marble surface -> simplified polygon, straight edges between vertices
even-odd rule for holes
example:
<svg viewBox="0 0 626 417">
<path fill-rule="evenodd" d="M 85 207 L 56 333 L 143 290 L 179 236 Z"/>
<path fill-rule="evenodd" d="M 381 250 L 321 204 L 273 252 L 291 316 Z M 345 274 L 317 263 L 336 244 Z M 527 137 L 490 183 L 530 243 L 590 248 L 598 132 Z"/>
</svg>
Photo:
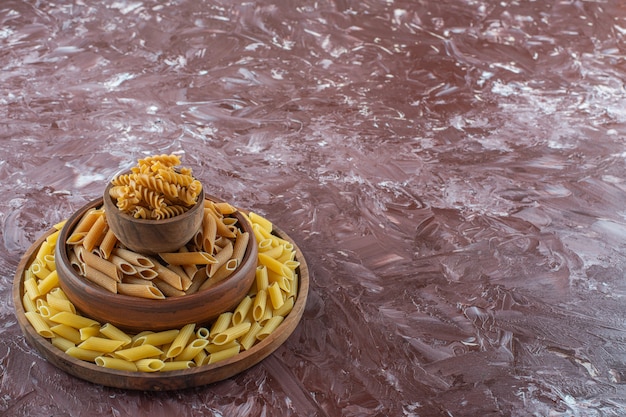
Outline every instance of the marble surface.
<svg viewBox="0 0 626 417">
<path fill-rule="evenodd" d="M 233 2 L 221 0 L 5 1 L 0 4 L 0 196 L 0 414 L 4 416 L 533 416 L 622 416 L 626 414 L 626 174 L 626 7 L 622 1 L 440 0 L 326 0 Z M 11 295 L 14 272 L 25 250 L 49 227 L 100 195 L 109 177 L 142 157 L 162 152 L 179 154 L 213 195 L 263 214 L 287 232 L 305 253 L 311 273 L 310 295 L 301 323 L 288 340 L 266 360 L 235 377 L 207 386 L 163 393 L 127 391 L 92 384 L 58 371 L 25 342 L 16 320 Z"/>
</svg>

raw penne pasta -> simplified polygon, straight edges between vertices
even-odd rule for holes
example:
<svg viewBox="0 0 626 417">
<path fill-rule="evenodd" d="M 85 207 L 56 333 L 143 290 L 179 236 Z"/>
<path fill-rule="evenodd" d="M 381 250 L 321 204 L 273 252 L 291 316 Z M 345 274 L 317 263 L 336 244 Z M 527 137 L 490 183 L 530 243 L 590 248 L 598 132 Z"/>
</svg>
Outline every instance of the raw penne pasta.
<svg viewBox="0 0 626 417">
<path fill-rule="evenodd" d="M 133 372 L 138 371 L 138 369 L 135 363 L 119 358 L 110 357 L 104 356 L 99 356 L 94 359 L 95 364 L 102 367 L 113 369 Z"/>
<path fill-rule="evenodd" d="M 174 357 L 173 361 L 190 361 L 201 351 L 209 344 L 209 340 L 205 339 L 195 339 L 188 344 L 178 355 Z"/>
<path fill-rule="evenodd" d="M 27 311 L 25 315 L 35 331 L 41 336 L 48 339 L 54 337 L 54 334 L 42 316 L 36 312 L 32 311 Z"/>
<path fill-rule="evenodd" d="M 64 338 L 69 340 L 75 344 L 81 343 L 82 341 L 79 330 L 70 326 L 63 324 L 58 324 L 50 327 L 50 329 L 57 335 Z"/>
<path fill-rule="evenodd" d="M 284 248 L 282 245 L 273 246 L 269 245 L 260 250 L 261 253 L 274 259 L 278 259 L 283 254 Z M 263 241 L 267 241 L 267 239 Z"/>
<path fill-rule="evenodd" d="M 43 317 L 43 318 L 48 319 L 53 316 L 59 312 L 60 311 L 51 307 L 46 303 L 45 305 L 41 305 L 38 309 L 39 314 Z"/>
<path fill-rule="evenodd" d="M 198 339 L 208 339 L 210 335 L 210 330 L 205 327 L 201 327 L 197 329 L 195 334 Z"/>
<path fill-rule="evenodd" d="M 269 284 L 269 280 L 268 276 L 267 267 L 264 265 L 259 265 L 256 269 L 256 283 L 257 291 L 264 290 L 268 288 Z"/>
<path fill-rule="evenodd" d="M 69 257 L 70 266 L 79 274 L 84 276 L 84 264 L 83 262 L 79 260 L 78 255 L 73 251 L 69 252 L 68 253 L 68 259 Z"/>
<path fill-rule="evenodd" d="M 117 286 L 118 293 L 121 294 L 148 299 L 165 299 L 165 296 L 158 287 L 148 284 L 141 285 L 141 284 L 118 283 Z"/>
<path fill-rule="evenodd" d="M 229 241 L 227 241 L 227 244 L 213 256 L 216 261 L 215 263 L 207 264 L 206 267 L 207 274 L 210 278 L 216 273 L 219 268 L 231 259 L 233 252 L 233 244 Z"/>
<path fill-rule="evenodd" d="M 291 290 L 291 279 L 281 274 L 278 274 L 272 270 L 268 270 L 268 278 L 270 285 L 276 282 L 281 289 L 282 290 L 287 293 Z"/>
<path fill-rule="evenodd" d="M 132 264 L 125 259 L 119 256 L 111 254 L 107 259 L 112 263 L 125 275 L 134 275 L 138 273 L 136 266 Z"/>
<path fill-rule="evenodd" d="M 212 277 L 210 277 L 200 286 L 199 291 L 203 290 L 217 284 L 232 275 L 232 273 L 236 270 L 237 266 L 237 261 L 234 259 L 230 259 L 215 272 Z"/>
<path fill-rule="evenodd" d="M 232 322 L 232 318 L 233 312 L 224 312 L 218 316 L 218 317 L 213 323 L 210 330 L 210 338 L 213 338 L 216 334 L 220 333 L 229 327 Z"/>
<path fill-rule="evenodd" d="M 183 265 L 187 264 L 202 265 L 211 264 L 216 262 L 215 258 L 207 252 L 199 251 L 194 252 L 177 252 L 159 253 L 159 255 L 167 264 L 176 265 Z"/>
<path fill-rule="evenodd" d="M 39 297 L 41 296 L 37 283 L 36 279 L 34 277 L 32 278 L 26 279 L 23 284 L 24 286 L 25 292 L 31 300 L 35 300 Z"/>
<path fill-rule="evenodd" d="M 256 321 L 252 323 L 250 328 L 246 334 L 241 338 L 240 343 L 241 347 L 245 350 L 249 350 L 253 346 L 257 340 L 256 337 L 258 333 L 262 328 L 261 324 Z"/>
<path fill-rule="evenodd" d="M 187 294 L 185 291 L 177 289 L 168 283 L 159 278 L 152 280 L 152 282 L 166 297 L 176 297 L 183 296 Z"/>
<path fill-rule="evenodd" d="M 44 256 L 43 261 L 47 268 L 48 269 L 51 271 L 52 271 L 57 268 L 56 267 L 55 259 L 54 254 L 48 254 Z"/>
<path fill-rule="evenodd" d="M 71 245 L 82 245 L 84 239 L 87 234 L 87 232 L 78 232 L 74 231 L 66 240 L 66 244 Z"/>
<path fill-rule="evenodd" d="M 237 344 L 228 349 L 221 350 L 210 354 L 207 361 L 207 364 L 211 364 L 231 358 L 238 354 L 240 351 L 240 346 L 241 345 Z"/>
<path fill-rule="evenodd" d="M 204 209 L 204 212 L 202 226 L 202 248 L 208 253 L 213 253 L 214 251 L 215 240 L 217 231 L 216 218 L 208 211 L 211 209 Z"/>
<path fill-rule="evenodd" d="M 191 278 L 189 276 L 183 267 L 184 266 L 178 265 L 169 265 L 168 268 L 180 276 L 181 280 L 182 290 L 185 291 L 188 289 L 192 282 Z"/>
<path fill-rule="evenodd" d="M 118 283 L 115 279 L 100 271 L 90 266 L 85 264 L 85 277 L 92 282 L 113 293 L 117 293 L 117 287 Z"/>
<path fill-rule="evenodd" d="M 52 345 L 61 350 L 65 352 L 66 351 L 70 348 L 75 347 L 75 344 L 71 341 L 67 339 L 60 336 L 54 336 L 51 340 Z"/>
<path fill-rule="evenodd" d="M 153 261 L 148 258 L 148 257 L 127 249 L 116 247 L 111 253 L 124 259 L 130 263 L 136 266 L 147 268 L 153 268 L 155 265 Z"/>
<path fill-rule="evenodd" d="M 107 229 L 108 228 L 104 214 L 101 214 L 96 220 L 92 226 L 88 231 L 82 243 L 87 252 L 91 252 L 94 248 L 100 244 L 104 237 Z"/>
<path fill-rule="evenodd" d="M 218 345 L 226 344 L 241 337 L 247 333 L 251 326 L 251 322 L 243 322 L 228 328 L 217 334 L 213 338 L 212 343 Z"/>
<path fill-rule="evenodd" d="M 157 273 L 159 278 L 160 279 L 175 288 L 182 291 L 183 289 L 183 281 L 181 277 L 173 271 L 165 266 L 155 261 L 154 269 Z"/>
<path fill-rule="evenodd" d="M 200 268 L 196 273 L 193 278 L 191 285 L 189 286 L 185 292 L 185 294 L 192 294 L 197 292 L 201 286 L 206 280 L 208 277 L 206 272 L 206 268 Z"/>
<path fill-rule="evenodd" d="M 142 359 L 156 357 L 160 356 L 164 352 L 156 346 L 149 344 L 143 344 L 138 346 L 134 346 L 130 348 L 122 349 L 113 352 L 114 356 L 133 362 L 135 362 Z"/>
<path fill-rule="evenodd" d="M 198 366 L 195 362 L 190 360 L 188 361 L 181 361 L 178 360 L 174 361 L 169 361 L 163 362 L 163 367 L 159 371 L 163 372 L 188 369 Z"/>
<path fill-rule="evenodd" d="M 264 229 L 270 234 L 273 230 L 273 224 L 267 219 L 261 216 L 254 212 L 248 212 L 248 217 L 251 223 L 256 224 L 263 228 Z"/>
<path fill-rule="evenodd" d="M 236 340 L 234 340 L 230 342 L 222 345 L 218 345 L 211 343 L 205 347 L 205 351 L 209 353 L 209 354 L 218 352 L 224 350 L 229 349 L 235 346 L 239 345 L 239 342 Z"/>
<path fill-rule="evenodd" d="M 276 330 L 276 329 L 283 321 L 284 317 L 280 316 L 274 316 L 267 321 L 261 330 L 257 333 L 256 338 L 261 341 L 263 340 Z"/>
<path fill-rule="evenodd" d="M 104 259 L 109 259 L 114 248 L 118 240 L 113 231 L 109 228 L 106 232 L 103 238 L 98 247 L 100 254 Z"/>
<path fill-rule="evenodd" d="M 164 366 L 164 362 L 159 359 L 141 359 L 135 362 L 136 367 L 137 365 L 137 370 L 143 372 L 156 372 L 162 370 Z"/>
<path fill-rule="evenodd" d="M 51 321 L 56 322 L 54 323 L 64 324 L 77 329 L 94 326 L 98 327 L 101 325 L 98 322 L 89 318 L 85 317 L 65 311 L 61 311 L 51 318 Z"/>
<path fill-rule="evenodd" d="M 30 298 L 28 293 L 26 292 L 25 292 L 22 298 L 22 302 L 23 306 L 25 312 L 36 312 L 37 308 L 35 302 Z"/>
<path fill-rule="evenodd" d="M 37 261 L 31 265 L 31 271 L 34 275 L 36 278 L 43 279 L 51 272 L 46 266 L 41 263 L 41 261 Z"/>
<path fill-rule="evenodd" d="M 247 231 L 242 233 L 238 233 L 233 247 L 233 251 L 232 258 L 237 260 L 237 265 L 240 265 L 243 259 L 250 239 L 250 235 Z"/>
<path fill-rule="evenodd" d="M 229 203 L 225 202 L 214 202 L 214 206 L 217 211 L 223 215 L 227 215 L 235 213 L 237 209 Z"/>
<path fill-rule="evenodd" d="M 268 270 L 274 271 L 275 272 L 286 277 L 291 278 L 293 277 L 293 271 L 283 264 L 275 259 L 268 256 L 263 253 L 258 253 L 259 263 L 266 266 Z"/>
<path fill-rule="evenodd" d="M 179 355 L 183 351 L 190 339 L 194 335 L 195 329 L 195 324 L 191 323 L 184 326 L 180 330 L 176 337 L 172 342 L 171 347 L 167 350 L 166 357 L 169 358 L 173 358 Z"/>
<path fill-rule="evenodd" d="M 259 290 L 256 295 L 253 301 L 252 316 L 255 321 L 260 321 L 264 314 L 266 306 L 267 300 L 267 290 Z"/>
<path fill-rule="evenodd" d="M 269 286 L 267 290 L 273 309 L 280 308 L 284 303 L 283 295 L 281 290 L 277 282 L 275 282 Z"/>
<path fill-rule="evenodd" d="M 133 346 L 149 345 L 158 346 L 164 345 L 172 342 L 176 337 L 180 331 L 179 329 L 172 329 L 159 332 L 149 333 L 140 336 L 136 338 L 133 343 Z"/>
<path fill-rule="evenodd" d="M 49 292 L 46 296 L 46 300 L 49 306 L 59 311 L 67 311 L 75 314 L 76 310 L 74 304 L 66 298 L 62 298 L 53 294 L 53 293 Z"/>
<path fill-rule="evenodd" d="M 288 297 L 281 306 L 273 311 L 273 316 L 281 316 L 286 317 L 293 308 L 295 303 L 293 297 Z"/>
<path fill-rule="evenodd" d="M 93 327 L 88 327 L 80 328 L 79 331 L 81 341 L 84 341 L 99 334 L 99 328 L 95 326 L 91 326 Z"/>
<path fill-rule="evenodd" d="M 77 225 L 72 232 L 75 233 L 87 233 L 93 226 L 97 219 L 101 217 L 103 213 L 103 210 L 93 208 L 88 211 L 83 216 L 79 221 Z"/>
<path fill-rule="evenodd" d="M 102 352 L 94 351 L 80 348 L 76 346 L 77 347 L 71 347 L 65 351 L 65 353 L 75 358 L 90 362 L 95 362 L 95 358 L 102 355 Z"/>
<path fill-rule="evenodd" d="M 120 282 L 122 277 L 122 271 L 118 268 L 116 264 L 101 257 L 89 251 L 85 251 L 83 254 L 83 259 L 87 267 L 95 268 L 97 270 L 103 273 L 115 281 Z"/>
<path fill-rule="evenodd" d="M 235 325 L 242 323 L 250 310 L 253 304 L 252 298 L 249 296 L 245 296 L 240 302 L 233 312 L 232 320 L 232 324 Z"/>
<path fill-rule="evenodd" d="M 159 275 L 159 272 L 154 268 L 158 268 L 157 266 L 150 268 L 149 268 L 137 266 L 135 267 L 136 271 L 136 275 L 141 278 L 145 280 L 152 280 L 156 279 Z"/>
<path fill-rule="evenodd" d="M 109 323 L 106 323 L 100 327 L 100 333 L 105 336 L 109 338 L 109 339 L 118 340 L 122 342 L 122 347 L 126 347 L 132 343 L 132 338 L 126 333 L 113 325 Z"/>
</svg>

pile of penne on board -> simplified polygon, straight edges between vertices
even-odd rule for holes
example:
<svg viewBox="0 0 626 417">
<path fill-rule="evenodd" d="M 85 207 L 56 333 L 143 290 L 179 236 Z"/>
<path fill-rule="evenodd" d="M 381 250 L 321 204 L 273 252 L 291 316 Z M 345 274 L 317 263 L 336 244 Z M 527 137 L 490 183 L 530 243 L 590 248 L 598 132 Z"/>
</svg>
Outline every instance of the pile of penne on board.
<svg viewBox="0 0 626 417">
<path fill-rule="evenodd" d="M 135 334 L 129 334 L 108 323 L 100 323 L 80 314 L 59 286 L 54 257 L 54 250 L 62 223 L 55 225 L 56 231 L 49 235 L 39 248 L 33 261 L 24 272 L 23 282 L 24 292 L 22 301 L 26 317 L 36 332 L 70 356 L 112 369 L 147 372 L 178 370 L 214 363 L 234 356 L 241 352 L 249 349 L 275 331 L 292 309 L 296 298 L 298 278 L 295 270 L 299 264 L 295 257 L 295 249 L 291 243 L 272 234 L 272 224 L 266 219 L 251 212 L 248 217 L 252 224 L 259 248 L 256 279 L 249 293 L 233 311 L 222 313 L 210 326 L 200 327 L 191 322 L 181 328 L 157 332 L 146 331 Z"/>
<path fill-rule="evenodd" d="M 111 292 L 151 299 L 155 299 L 192 294 L 210 287 L 230 276 L 242 262 L 250 239 L 248 232 L 241 231 L 233 214 L 237 211 L 230 203 L 205 200 L 202 224 L 192 240 L 176 252 L 161 253 L 156 257 L 134 252 L 120 245 L 115 235 L 107 225 L 105 212 L 102 207 L 92 209 L 86 212 L 71 232 L 66 242 L 71 265 L 80 275 Z M 286 260 L 290 253 L 280 254 L 280 259 Z"/>
</svg>

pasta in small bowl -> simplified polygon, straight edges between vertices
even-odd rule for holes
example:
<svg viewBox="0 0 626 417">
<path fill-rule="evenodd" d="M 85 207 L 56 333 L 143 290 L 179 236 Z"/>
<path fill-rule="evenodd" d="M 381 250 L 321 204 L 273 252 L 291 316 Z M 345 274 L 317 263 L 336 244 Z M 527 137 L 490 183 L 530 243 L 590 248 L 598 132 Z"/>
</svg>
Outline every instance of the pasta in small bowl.
<svg viewBox="0 0 626 417">
<path fill-rule="evenodd" d="M 69 299 L 87 317 L 131 331 L 158 331 L 177 328 L 189 323 L 201 324 L 210 322 L 223 312 L 233 309 L 247 295 L 255 280 L 258 254 L 255 234 L 247 216 L 229 204 L 213 197 L 204 198 L 202 193 L 203 199 L 197 202 L 201 219 L 192 237 L 175 250 L 154 253 L 132 250 L 117 237 L 109 220 L 108 210 L 118 210 L 106 204 L 106 197 L 92 201 L 73 214 L 60 231 L 54 255 L 57 266 L 59 284 Z"/>
</svg>

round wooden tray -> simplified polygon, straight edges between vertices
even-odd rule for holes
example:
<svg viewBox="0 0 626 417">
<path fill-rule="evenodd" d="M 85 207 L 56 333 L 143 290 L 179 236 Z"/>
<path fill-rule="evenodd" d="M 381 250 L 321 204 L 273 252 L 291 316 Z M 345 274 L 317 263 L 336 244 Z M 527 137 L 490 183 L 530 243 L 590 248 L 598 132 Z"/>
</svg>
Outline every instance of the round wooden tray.
<svg viewBox="0 0 626 417">
<path fill-rule="evenodd" d="M 300 262 L 298 269 L 299 284 L 297 298 L 293 308 L 275 332 L 249 349 L 223 361 L 184 370 L 151 373 L 123 371 L 99 367 L 93 363 L 77 359 L 58 349 L 35 331 L 26 317 L 22 302 L 24 273 L 35 257 L 40 246 L 55 229 L 51 229 L 38 239 L 26 252 L 18 265 L 13 284 L 13 299 L 18 322 L 28 343 L 39 351 L 42 356 L 58 368 L 76 377 L 98 384 L 116 388 L 150 391 L 160 391 L 182 389 L 200 386 L 226 379 L 239 373 L 262 361 L 284 343 L 298 325 L 305 307 L 309 286 L 309 272 L 304 256 L 293 240 L 277 226 L 273 227 L 275 235 L 292 243 L 296 251 L 296 260 Z"/>
</svg>

